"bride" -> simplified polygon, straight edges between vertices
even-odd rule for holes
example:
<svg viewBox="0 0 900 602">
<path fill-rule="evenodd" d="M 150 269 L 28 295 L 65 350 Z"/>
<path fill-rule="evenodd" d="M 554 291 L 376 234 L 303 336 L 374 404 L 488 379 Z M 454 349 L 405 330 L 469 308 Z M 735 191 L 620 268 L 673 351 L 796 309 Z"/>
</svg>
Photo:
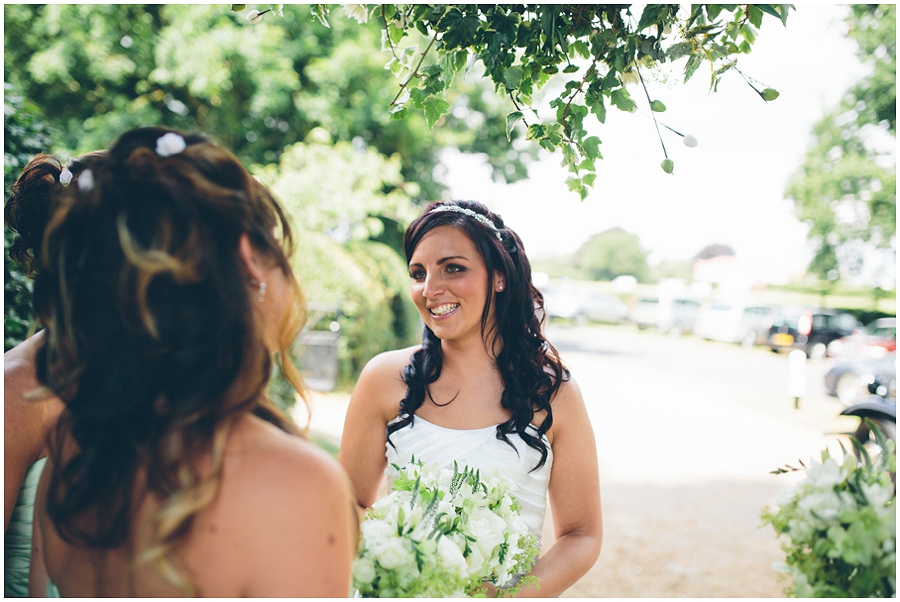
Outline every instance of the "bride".
<svg viewBox="0 0 900 602">
<path fill-rule="evenodd" d="M 555 537 L 530 572 L 539 579 L 539 589 L 524 587 L 517 596 L 558 596 L 590 569 L 599 555 L 603 535 L 597 457 L 593 432 L 579 388 L 540 329 L 544 298 L 531 282 L 531 268 L 519 237 L 482 204 L 468 201 L 434 202 L 407 228 L 404 244 L 409 267 L 411 297 L 425 324 L 422 345 L 376 355 L 364 369 L 352 395 L 343 432 L 340 460 L 350 476 L 360 507 L 369 507 L 377 500 L 383 473 L 390 477 L 412 458 L 451 467 L 454 461 L 486 472 L 496 470 L 514 482 L 523 517 L 534 535 L 541 536 L 548 493 Z M 496 593 L 492 585 L 484 585 L 488 595 Z"/>
</svg>

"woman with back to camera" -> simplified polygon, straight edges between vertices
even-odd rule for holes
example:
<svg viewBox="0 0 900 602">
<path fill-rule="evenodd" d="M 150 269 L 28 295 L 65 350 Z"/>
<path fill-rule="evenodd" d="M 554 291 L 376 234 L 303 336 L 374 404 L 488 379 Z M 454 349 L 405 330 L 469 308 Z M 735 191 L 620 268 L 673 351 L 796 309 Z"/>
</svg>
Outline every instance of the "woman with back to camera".
<svg viewBox="0 0 900 602">
<path fill-rule="evenodd" d="M 32 544 L 33 503 L 38 481 L 47 457 L 47 435 L 54 425 L 63 406 L 59 399 L 51 395 L 38 395 L 34 363 L 36 350 L 43 344 L 45 333 L 41 330 L 4 353 L 4 529 L 5 533 L 4 594 L 7 598 L 28 596 L 28 581 Z M 5 225 L 15 235 L 9 250 L 10 260 L 19 264 L 29 278 L 34 278 L 38 265 L 42 237 L 51 214 L 51 201 L 62 188 L 71 184 L 83 170 L 105 154 L 100 150 L 72 159 L 64 165 L 53 155 L 40 154 L 29 162 L 12 186 L 5 208 Z"/>
<path fill-rule="evenodd" d="M 154 127 L 127 131 L 109 149 L 108 156 L 78 176 L 77 185 L 65 188 L 47 229 L 34 295 L 38 315 L 48 334 L 37 354 L 37 378 L 65 403 L 36 496 L 35 539 L 48 576 L 64 596 L 347 596 L 356 535 L 349 484 L 336 462 L 302 437 L 265 396 L 274 353 L 284 358 L 305 317 L 302 295 L 290 267 L 291 231 L 280 205 L 229 152 L 201 137 Z M 284 374 L 299 392 L 304 389 L 290 361 L 281 361 Z"/>
<path fill-rule="evenodd" d="M 519 237 L 483 205 L 469 201 L 431 203 L 407 229 L 404 242 L 411 280 L 410 294 L 425 324 L 422 345 L 379 354 L 366 365 L 352 395 L 343 433 L 340 458 L 353 483 L 359 505 L 364 508 L 376 501 L 383 473 L 392 478 L 396 469 L 414 459 L 451 468 L 454 462 L 487 471 L 496 470 L 514 481 L 524 520 L 533 534 L 540 538 L 548 492 L 556 540 L 540 557 L 531 571 L 539 580 L 539 589 L 524 587 L 517 596 L 558 596 L 591 568 L 600 553 L 602 530 L 598 469 L 594 437 L 581 393 L 553 347 L 542 335 L 538 314 L 543 315 L 543 295 L 532 285 L 530 265 Z M 496 593 L 491 585 L 484 586 L 488 594 Z"/>
</svg>

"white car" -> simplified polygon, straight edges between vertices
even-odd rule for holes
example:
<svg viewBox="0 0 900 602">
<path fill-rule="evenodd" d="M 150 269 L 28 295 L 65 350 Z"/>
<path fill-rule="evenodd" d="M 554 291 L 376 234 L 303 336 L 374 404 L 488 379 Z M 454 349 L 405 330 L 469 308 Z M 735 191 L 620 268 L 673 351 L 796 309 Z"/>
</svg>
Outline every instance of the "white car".
<svg viewBox="0 0 900 602">
<path fill-rule="evenodd" d="M 733 343 L 740 343 L 745 346 L 751 346 L 764 343 L 767 335 L 767 320 L 772 310 L 769 306 L 721 301 L 717 301 L 704 305 L 700 310 L 694 328 L 695 335 L 705 339 Z"/>
</svg>

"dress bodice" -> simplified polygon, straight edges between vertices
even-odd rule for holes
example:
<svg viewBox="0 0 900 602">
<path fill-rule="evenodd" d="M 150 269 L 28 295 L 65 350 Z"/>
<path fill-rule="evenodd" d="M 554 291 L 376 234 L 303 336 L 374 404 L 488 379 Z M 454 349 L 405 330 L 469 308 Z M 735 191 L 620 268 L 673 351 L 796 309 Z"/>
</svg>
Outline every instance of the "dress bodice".
<svg viewBox="0 0 900 602">
<path fill-rule="evenodd" d="M 452 468 L 454 460 L 461 466 L 465 465 L 479 470 L 484 474 L 496 473 L 512 481 L 514 486 L 512 491 L 522 506 L 522 516 L 532 534 L 540 539 L 547 502 L 547 491 L 554 454 L 545 435 L 543 439 L 548 449 L 548 458 L 540 469 L 530 472 L 540 460 L 540 452 L 529 447 L 517 432 L 507 436 L 516 449 L 496 437 L 496 426 L 469 430 L 451 429 L 436 425 L 416 416 L 411 424 L 392 433 L 386 447 L 387 468 L 385 472 L 389 482 L 397 475 L 392 464 L 403 467 L 414 457 L 426 464 L 436 464 L 441 468 Z"/>
</svg>

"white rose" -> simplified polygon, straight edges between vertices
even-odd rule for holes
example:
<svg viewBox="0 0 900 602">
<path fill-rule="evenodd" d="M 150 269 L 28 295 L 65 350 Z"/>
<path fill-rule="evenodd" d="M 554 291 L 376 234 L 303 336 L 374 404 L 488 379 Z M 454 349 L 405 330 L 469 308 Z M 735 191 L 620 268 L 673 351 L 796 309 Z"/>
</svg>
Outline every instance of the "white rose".
<svg viewBox="0 0 900 602">
<path fill-rule="evenodd" d="M 413 561 L 411 550 L 407 549 L 404 541 L 398 538 L 393 538 L 383 542 L 373 550 L 376 558 L 379 564 L 386 569 L 395 569 L 403 566 Z"/>
<path fill-rule="evenodd" d="M 354 579 L 360 583 L 369 584 L 373 582 L 377 575 L 374 564 L 371 558 L 367 557 L 359 557 L 354 560 L 352 568 Z"/>
<path fill-rule="evenodd" d="M 73 176 L 72 172 L 70 171 L 68 167 L 65 167 L 59 175 L 59 181 L 64 187 L 71 183 Z"/>
<path fill-rule="evenodd" d="M 490 559 L 493 555 L 494 549 L 505 541 L 505 537 L 506 523 L 500 517 L 489 511 L 485 510 L 475 510 L 469 520 L 468 525 L 468 531 L 475 539 L 474 546 L 478 548 L 486 558 Z"/>
<path fill-rule="evenodd" d="M 360 530 L 363 540 L 375 542 L 382 539 L 388 539 L 394 536 L 396 532 L 387 522 L 375 519 L 361 521 Z"/>
<path fill-rule="evenodd" d="M 466 560 L 460 548 L 452 541 L 446 537 L 440 537 L 437 543 L 437 549 L 438 555 L 444 565 L 452 570 L 460 572 L 465 572 L 467 568 Z"/>
</svg>

